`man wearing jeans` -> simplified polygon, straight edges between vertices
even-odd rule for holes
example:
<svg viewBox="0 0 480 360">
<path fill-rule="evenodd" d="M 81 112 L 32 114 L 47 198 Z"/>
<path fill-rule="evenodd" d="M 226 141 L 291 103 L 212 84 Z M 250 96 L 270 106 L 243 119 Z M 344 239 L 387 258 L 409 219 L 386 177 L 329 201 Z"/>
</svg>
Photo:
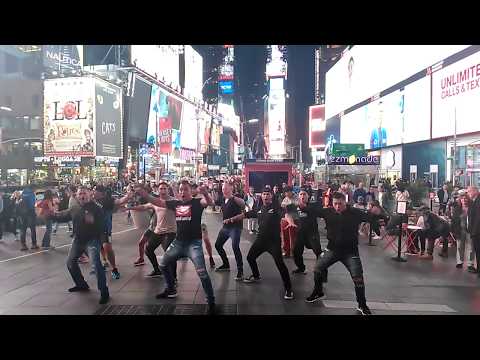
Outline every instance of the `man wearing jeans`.
<svg viewBox="0 0 480 360">
<path fill-rule="evenodd" d="M 170 200 L 166 201 L 160 198 L 156 198 L 150 195 L 141 187 L 136 188 L 136 193 L 153 205 L 173 210 L 175 212 L 177 225 L 177 237 L 170 245 L 164 255 L 160 264 L 160 268 L 165 277 L 167 287 L 161 294 L 157 295 L 157 299 L 172 298 L 177 297 L 177 292 L 175 286 L 174 277 L 171 271 L 172 264 L 182 257 L 189 257 L 193 263 L 200 279 L 204 290 L 206 294 L 209 307 L 209 314 L 214 314 L 215 310 L 215 299 L 212 284 L 206 268 L 202 244 L 202 240 L 201 219 L 203 211 L 207 206 L 213 205 L 213 202 L 204 186 L 199 188 L 199 193 L 203 195 L 204 199 L 192 198 L 191 186 L 189 182 L 185 180 L 180 183 L 178 196 L 181 200 Z"/>
<path fill-rule="evenodd" d="M 233 188 L 232 184 L 225 182 L 222 189 L 225 201 L 222 204 L 223 226 L 220 230 L 215 245 L 216 249 L 222 259 L 223 264 L 215 270 L 218 271 L 229 271 L 230 269 L 229 261 L 223 247 L 226 241 L 230 238 L 232 239 L 232 246 L 238 270 L 235 280 L 239 281 L 243 280 L 243 266 L 242 255 L 240 249 L 240 241 L 244 217 L 243 212 L 245 208 L 245 202 L 240 198 L 233 195 Z"/>
<path fill-rule="evenodd" d="M 315 284 L 313 292 L 305 301 L 312 303 L 321 299 L 324 297 L 322 280 L 324 272 L 332 265 L 339 261 L 343 263 L 350 273 L 354 283 L 356 296 L 358 304 L 357 311 L 363 315 L 370 315 L 371 312 L 367 305 L 365 294 L 365 289 L 362 265 L 358 249 L 358 231 L 359 225 L 363 222 L 369 222 L 377 225 L 376 220 L 380 213 L 380 209 L 376 207 L 372 209 L 372 213 L 367 213 L 358 209 L 346 205 L 346 199 L 343 193 L 337 192 L 333 194 L 333 208 L 327 208 L 319 209 L 317 213 L 318 217 L 323 217 L 325 221 L 327 229 L 327 237 L 328 241 L 327 250 L 322 253 L 317 261 L 314 274 Z"/>
<path fill-rule="evenodd" d="M 89 287 L 82 274 L 78 264 L 78 260 L 83 253 L 88 249 L 90 258 L 96 269 L 97 283 L 98 288 L 101 294 L 100 304 L 106 304 L 109 299 L 109 292 L 106 281 L 105 270 L 100 259 L 101 239 L 104 233 L 105 225 L 105 217 L 102 210 L 96 203 L 92 201 L 90 191 L 83 187 L 79 187 L 77 194 L 77 198 L 78 202 L 81 207 L 79 211 L 75 213 L 73 219 L 75 230 L 75 237 L 72 243 L 67 262 L 67 267 L 74 282 L 76 285 L 68 290 L 70 292 L 81 292 L 88 291 Z"/>
</svg>

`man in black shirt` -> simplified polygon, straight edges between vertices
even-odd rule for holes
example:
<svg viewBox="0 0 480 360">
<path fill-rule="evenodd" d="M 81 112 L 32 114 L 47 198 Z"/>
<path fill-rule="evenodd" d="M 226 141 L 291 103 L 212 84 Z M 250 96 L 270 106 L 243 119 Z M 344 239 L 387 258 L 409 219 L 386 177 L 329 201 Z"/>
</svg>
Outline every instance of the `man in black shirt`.
<svg viewBox="0 0 480 360">
<path fill-rule="evenodd" d="M 92 201 L 90 191 L 84 187 L 80 187 L 77 192 L 77 199 L 81 207 L 79 211 L 73 214 L 73 220 L 75 231 L 75 236 L 68 256 L 67 267 L 75 284 L 76 285 L 68 290 L 70 292 L 79 292 L 88 291 L 89 287 L 82 274 L 78 264 L 78 260 L 83 253 L 88 249 L 92 263 L 96 266 L 97 286 L 101 293 L 100 304 L 106 304 L 109 299 L 109 293 L 106 280 L 105 271 L 100 258 L 101 238 L 103 236 L 105 228 L 105 217 L 103 211 L 96 203 Z"/>
<path fill-rule="evenodd" d="M 287 216 L 289 216 L 295 221 L 295 225 L 297 228 L 297 235 L 293 252 L 294 259 L 297 269 L 292 272 L 294 274 L 306 274 L 306 268 L 304 264 L 303 257 L 304 248 L 306 247 L 312 249 L 318 259 L 322 251 L 320 241 L 320 237 L 318 229 L 317 216 L 317 212 L 321 207 L 321 203 L 309 203 L 309 194 L 305 189 L 299 192 L 299 200 L 298 205 L 292 204 L 287 206 Z M 326 283 L 326 274 L 324 280 Z"/>
<path fill-rule="evenodd" d="M 207 206 L 213 205 L 213 201 L 204 187 L 198 188 L 198 192 L 205 198 L 201 199 L 197 198 L 192 198 L 191 185 L 186 179 L 180 183 L 179 192 L 179 196 L 181 200 L 165 200 L 151 196 L 141 187 L 136 188 L 137 194 L 141 196 L 147 201 L 155 206 L 162 207 L 175 211 L 177 224 L 177 236 L 167 249 L 160 264 L 160 268 L 165 277 L 167 287 L 161 294 L 157 295 L 157 299 L 172 298 L 177 297 L 177 293 L 174 280 L 174 275 L 171 271 L 171 264 L 181 257 L 189 257 L 193 263 L 200 279 L 204 290 L 207 296 L 210 314 L 215 313 L 215 301 L 213 289 L 211 281 L 205 265 L 205 261 L 202 244 L 202 238 L 201 219 L 203 211 Z"/>
<path fill-rule="evenodd" d="M 251 247 L 247 256 L 247 260 L 252 270 L 252 275 L 242 281 L 246 283 L 253 283 L 261 280 L 259 271 L 256 259 L 265 252 L 268 252 L 274 259 L 276 265 L 281 275 L 285 289 L 284 299 L 289 300 L 294 298 L 291 282 L 288 270 L 285 264 L 282 256 L 280 230 L 280 223 L 283 211 L 277 202 L 272 202 L 273 197 L 270 188 L 263 188 L 262 197 L 263 204 L 260 210 L 256 211 L 251 211 L 246 214 L 246 218 L 258 217 L 259 229 L 256 239 Z"/>
<path fill-rule="evenodd" d="M 376 225 L 381 210 L 376 207 L 372 208 L 372 213 L 367 213 L 361 210 L 348 206 L 347 207 L 345 195 L 339 192 L 333 193 L 333 208 L 325 208 L 317 210 L 317 216 L 324 218 L 327 229 L 327 236 L 328 242 L 327 249 L 320 256 L 317 262 L 314 275 L 315 285 L 313 292 L 305 301 L 312 303 L 319 300 L 324 297 L 322 279 L 323 274 L 326 269 L 340 260 L 349 271 L 354 283 L 356 296 L 358 305 L 357 311 L 363 315 L 370 315 L 371 312 L 367 305 L 365 294 L 365 289 L 362 265 L 359 255 L 358 246 L 358 231 L 359 225 L 363 222 L 368 222 L 373 223 L 375 229 L 379 227 Z"/>
<path fill-rule="evenodd" d="M 228 239 L 232 238 L 232 246 L 234 253 L 238 272 L 235 280 L 239 281 L 243 280 L 243 266 L 242 255 L 240 249 L 240 241 L 243 224 L 243 220 L 244 216 L 243 212 L 245 208 L 245 202 L 239 197 L 233 195 L 233 187 L 231 183 L 226 182 L 223 186 L 222 191 L 225 199 L 221 206 L 222 207 L 223 225 L 219 232 L 215 245 L 217 251 L 222 259 L 223 264 L 215 270 L 218 271 L 229 271 L 230 269 L 229 261 L 223 246 Z"/>
</svg>

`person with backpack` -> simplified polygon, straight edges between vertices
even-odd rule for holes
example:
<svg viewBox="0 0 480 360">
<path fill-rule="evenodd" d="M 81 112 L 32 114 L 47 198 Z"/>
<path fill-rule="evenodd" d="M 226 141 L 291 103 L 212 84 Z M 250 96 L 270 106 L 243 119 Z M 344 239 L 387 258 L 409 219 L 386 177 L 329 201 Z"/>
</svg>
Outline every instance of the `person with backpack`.
<svg viewBox="0 0 480 360">
<path fill-rule="evenodd" d="M 35 211 L 35 195 L 31 187 L 29 186 L 23 190 L 17 209 L 19 217 L 21 222 L 21 251 L 27 251 L 28 249 L 26 245 L 26 234 L 27 228 L 30 228 L 31 234 L 31 240 L 32 244 L 31 249 L 35 250 L 39 248 L 37 244 L 36 233 L 36 221 L 37 219 Z"/>
<path fill-rule="evenodd" d="M 54 198 L 52 190 L 46 190 L 44 195 L 44 199 L 38 202 L 37 207 L 39 210 L 38 216 L 45 221 L 46 226 L 46 230 L 43 237 L 42 244 L 42 249 L 51 249 L 50 244 L 55 210 L 54 203 Z"/>
</svg>

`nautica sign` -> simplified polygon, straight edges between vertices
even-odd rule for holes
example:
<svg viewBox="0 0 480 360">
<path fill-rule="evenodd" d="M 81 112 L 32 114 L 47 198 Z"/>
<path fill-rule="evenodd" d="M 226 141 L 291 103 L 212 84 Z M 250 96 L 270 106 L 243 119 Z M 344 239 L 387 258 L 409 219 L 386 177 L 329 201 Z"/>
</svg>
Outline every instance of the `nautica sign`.
<svg viewBox="0 0 480 360">
<path fill-rule="evenodd" d="M 46 50 L 46 57 L 49 59 L 62 64 L 66 64 L 76 66 L 80 66 L 80 61 L 60 52 L 54 52 Z"/>
</svg>

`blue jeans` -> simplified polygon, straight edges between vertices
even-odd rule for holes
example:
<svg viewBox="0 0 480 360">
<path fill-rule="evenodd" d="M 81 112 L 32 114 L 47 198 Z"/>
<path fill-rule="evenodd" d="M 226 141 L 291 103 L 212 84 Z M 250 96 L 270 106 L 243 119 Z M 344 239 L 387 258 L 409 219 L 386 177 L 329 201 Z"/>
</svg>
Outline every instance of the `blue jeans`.
<svg viewBox="0 0 480 360">
<path fill-rule="evenodd" d="M 50 247 L 52 229 L 53 221 L 53 219 L 51 218 L 47 218 L 46 221 L 46 231 L 43 237 L 42 243 L 42 247 Z"/>
<path fill-rule="evenodd" d="M 202 240 L 198 239 L 186 242 L 176 240 L 175 238 L 167 249 L 160 264 L 160 269 L 164 274 L 167 285 L 169 291 L 174 291 L 175 287 L 174 280 L 174 274 L 172 274 L 172 264 L 182 257 L 189 257 L 193 263 L 200 279 L 204 290 L 207 296 L 207 300 L 209 304 L 213 304 L 215 301 L 212 284 L 208 273 L 206 269 L 202 244 Z"/>
<path fill-rule="evenodd" d="M 234 253 L 238 271 L 243 273 L 243 266 L 242 255 L 240 249 L 240 243 L 242 228 L 233 227 L 229 228 L 223 226 L 219 232 L 215 245 L 215 247 L 221 258 L 223 262 L 223 264 L 229 266 L 229 261 L 227 257 L 226 253 L 223 247 L 226 241 L 230 238 L 232 239 L 232 248 Z"/>
<path fill-rule="evenodd" d="M 101 243 L 99 239 L 92 239 L 86 243 L 80 242 L 76 239 L 74 239 L 67 260 L 67 267 L 76 286 L 81 287 L 86 287 L 88 286 L 81 272 L 78 262 L 78 260 L 83 253 L 88 249 L 90 259 L 96 270 L 97 281 L 97 285 L 102 297 L 110 295 L 107 285 L 105 271 L 101 261 L 100 254 Z"/>
</svg>

